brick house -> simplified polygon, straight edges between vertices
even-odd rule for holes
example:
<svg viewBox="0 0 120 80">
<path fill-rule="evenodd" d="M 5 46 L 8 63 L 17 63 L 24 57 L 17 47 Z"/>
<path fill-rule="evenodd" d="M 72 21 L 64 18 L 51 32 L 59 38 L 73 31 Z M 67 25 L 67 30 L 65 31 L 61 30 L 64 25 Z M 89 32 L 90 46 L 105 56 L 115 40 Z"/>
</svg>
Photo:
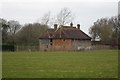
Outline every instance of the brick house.
<svg viewBox="0 0 120 80">
<path fill-rule="evenodd" d="M 91 38 L 81 30 L 80 31 L 80 26 L 81 25 L 77 24 L 77 28 L 72 25 L 74 24 L 70 23 L 70 26 L 62 26 L 59 28 L 57 28 L 57 24 L 54 24 L 54 29 L 48 29 L 46 33 L 41 36 L 40 36 L 39 40 L 40 46 L 40 50 L 43 51 L 47 50 L 48 51 L 70 51 L 79 50 L 80 48 L 84 48 L 90 46 L 91 44 Z"/>
</svg>

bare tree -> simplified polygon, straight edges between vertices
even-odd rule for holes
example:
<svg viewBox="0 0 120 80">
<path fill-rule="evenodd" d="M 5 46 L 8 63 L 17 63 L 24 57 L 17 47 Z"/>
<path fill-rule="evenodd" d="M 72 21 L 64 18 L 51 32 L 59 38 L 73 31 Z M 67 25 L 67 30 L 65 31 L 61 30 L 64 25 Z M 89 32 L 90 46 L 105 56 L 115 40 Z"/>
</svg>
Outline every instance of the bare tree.
<svg viewBox="0 0 120 80">
<path fill-rule="evenodd" d="M 16 21 L 12 20 L 8 21 L 4 19 L 1 19 L 0 17 L 0 28 L 2 32 L 2 39 L 3 43 L 7 43 L 10 42 L 8 43 L 14 42 L 14 37 L 16 33 L 20 28 L 20 25 L 18 21 Z"/>
<path fill-rule="evenodd" d="M 46 25 L 48 25 L 50 21 L 50 12 L 47 13 L 43 16 L 41 20 L 41 24 Z"/>
<path fill-rule="evenodd" d="M 73 18 L 72 13 L 68 8 L 63 8 L 57 16 L 57 21 L 55 21 L 59 24 L 57 25 L 65 25 L 71 22 L 72 22 Z"/>
<path fill-rule="evenodd" d="M 18 30 L 19 30 L 21 26 L 18 21 L 11 20 L 8 22 L 9 28 L 9 32 L 10 30 L 11 35 L 15 35 Z"/>
<path fill-rule="evenodd" d="M 112 17 L 110 18 L 103 18 L 99 19 L 95 22 L 94 23 L 94 24 L 91 28 L 90 26 L 89 32 L 93 40 L 100 39 L 103 43 L 107 42 L 107 41 L 118 37 L 119 29 L 118 31 L 119 27 L 118 25 L 118 21 L 117 17 Z"/>
<path fill-rule="evenodd" d="M 27 24 L 23 26 L 21 30 L 18 31 L 15 38 L 16 38 L 15 41 L 16 39 L 16 43 L 21 43 L 19 44 L 24 43 L 22 44 L 26 43 L 30 43 L 28 44 L 34 43 L 38 43 L 38 40 L 40 36 L 41 35 L 46 31 L 48 27 L 46 25 L 42 25 L 38 23 L 34 23 L 32 24 Z"/>
<path fill-rule="evenodd" d="M 2 42 L 5 43 L 7 42 L 8 38 L 8 29 L 9 25 L 7 24 L 7 20 L 3 19 L 0 18 L 0 29 L 2 33 Z"/>
<path fill-rule="evenodd" d="M 9 34 L 8 35 L 9 41 L 7 42 L 12 43 L 14 44 L 15 42 L 15 35 L 20 28 L 21 26 L 18 21 L 10 20 L 9 22 L 8 20 L 9 29 L 8 27 L 8 32 Z"/>
<path fill-rule="evenodd" d="M 49 12 L 44 15 L 40 21 L 42 21 L 40 23 L 44 25 L 48 25 L 50 27 L 54 25 L 56 23 L 60 26 L 61 25 L 65 25 L 73 21 L 73 16 L 71 11 L 67 8 L 65 8 L 61 9 L 61 10 L 57 15 L 56 17 L 56 15 L 52 16 L 51 17 L 51 13 Z"/>
</svg>

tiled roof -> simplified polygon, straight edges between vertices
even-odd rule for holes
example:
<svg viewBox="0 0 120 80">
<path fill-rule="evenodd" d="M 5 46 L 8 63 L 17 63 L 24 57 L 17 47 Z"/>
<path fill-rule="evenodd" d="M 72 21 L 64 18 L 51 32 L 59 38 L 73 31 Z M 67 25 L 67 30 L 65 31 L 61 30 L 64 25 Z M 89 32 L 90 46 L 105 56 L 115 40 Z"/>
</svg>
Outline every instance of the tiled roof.
<svg viewBox="0 0 120 80">
<path fill-rule="evenodd" d="M 91 39 L 89 36 L 82 31 L 74 28 L 70 29 L 62 29 L 55 33 L 54 36 L 55 34 L 54 38 L 65 38 L 78 39 Z"/>
<path fill-rule="evenodd" d="M 47 32 L 40 37 L 41 38 L 56 38 L 54 39 L 59 38 L 68 39 L 66 38 L 73 39 L 85 39 L 90 40 L 91 38 L 81 30 L 77 29 L 78 28 L 73 28 L 66 26 L 65 26 L 61 28 L 56 31 L 51 32 Z"/>
</svg>

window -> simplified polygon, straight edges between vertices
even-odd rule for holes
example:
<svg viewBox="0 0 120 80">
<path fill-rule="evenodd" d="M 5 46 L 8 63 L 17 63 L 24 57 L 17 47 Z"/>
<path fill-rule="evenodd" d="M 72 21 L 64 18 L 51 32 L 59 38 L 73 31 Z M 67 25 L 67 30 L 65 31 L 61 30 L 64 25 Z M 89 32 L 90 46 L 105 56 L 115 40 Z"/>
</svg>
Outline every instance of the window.
<svg viewBox="0 0 120 80">
<path fill-rule="evenodd" d="M 48 45 L 46 45 L 46 48 L 48 48 Z"/>
<path fill-rule="evenodd" d="M 52 41 L 54 40 L 50 39 L 50 45 L 52 45 Z"/>
</svg>

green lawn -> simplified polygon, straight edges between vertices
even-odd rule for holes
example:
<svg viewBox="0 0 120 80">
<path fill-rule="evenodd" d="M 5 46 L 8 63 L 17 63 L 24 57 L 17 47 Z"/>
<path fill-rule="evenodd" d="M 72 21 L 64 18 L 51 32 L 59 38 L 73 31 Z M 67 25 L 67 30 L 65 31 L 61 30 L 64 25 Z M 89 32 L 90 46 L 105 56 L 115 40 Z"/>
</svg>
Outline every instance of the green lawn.
<svg viewBox="0 0 120 80">
<path fill-rule="evenodd" d="M 3 78 L 117 78 L 118 76 L 118 51 L 116 50 L 100 50 L 98 51 L 92 51 L 74 52 L 3 52 L 2 54 L 3 58 L 2 69 L 2 74 Z"/>
</svg>

